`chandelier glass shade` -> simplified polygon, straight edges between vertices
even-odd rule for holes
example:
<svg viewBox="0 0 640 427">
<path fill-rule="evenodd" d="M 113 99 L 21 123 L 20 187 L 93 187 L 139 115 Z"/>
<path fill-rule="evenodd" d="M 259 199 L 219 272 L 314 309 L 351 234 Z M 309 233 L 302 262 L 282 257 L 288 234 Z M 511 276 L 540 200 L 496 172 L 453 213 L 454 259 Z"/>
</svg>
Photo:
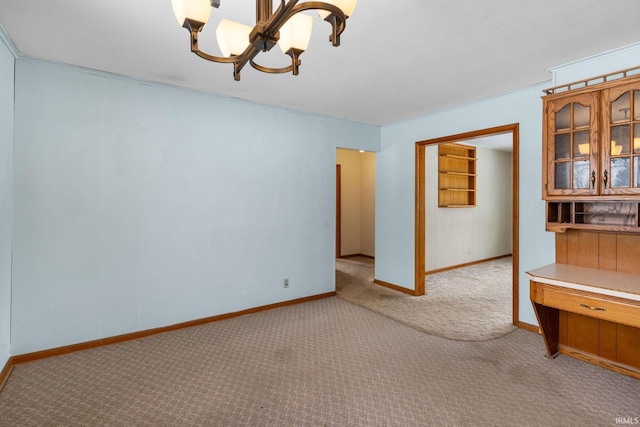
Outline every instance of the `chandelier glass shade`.
<svg viewBox="0 0 640 427">
<path fill-rule="evenodd" d="M 331 0 L 327 2 L 340 8 L 347 17 L 351 16 L 354 10 L 358 0 L 352 1 L 354 0 Z M 331 13 L 325 10 L 319 9 L 318 12 L 321 17 L 324 19 Z"/>
<path fill-rule="evenodd" d="M 291 72 L 297 76 L 300 63 L 299 56 L 307 49 L 311 36 L 313 21 L 312 16 L 300 12 L 316 10 L 322 18 L 331 25 L 331 33 L 329 39 L 333 46 L 340 46 L 340 36 L 345 29 L 346 21 L 354 10 L 357 0 L 332 0 L 318 1 L 280 0 L 280 4 L 274 12 L 272 0 L 256 0 L 256 24 L 252 27 L 224 19 L 219 24 L 216 30 L 216 36 L 222 56 L 211 55 L 201 51 L 198 46 L 198 34 L 208 22 L 212 8 L 220 6 L 220 0 L 171 0 L 177 22 L 190 32 L 192 52 L 209 61 L 233 64 L 234 80 L 240 80 L 240 72 L 245 65 L 250 64 L 253 68 L 266 73 L 284 73 Z M 260 65 L 253 60 L 261 52 L 266 52 L 276 45 L 291 58 L 291 65 L 280 68 L 273 68 Z"/>
<path fill-rule="evenodd" d="M 295 14 L 280 28 L 280 37 L 278 41 L 278 44 L 283 53 L 287 53 L 291 49 L 298 49 L 302 51 L 306 50 L 311 37 L 313 19 L 311 16 L 304 14 Z"/>
<path fill-rule="evenodd" d="M 216 36 L 220 50 L 225 57 L 229 57 L 232 55 L 238 56 L 245 50 L 249 43 L 249 37 L 252 27 L 234 22 L 223 18 L 216 29 Z"/>
</svg>

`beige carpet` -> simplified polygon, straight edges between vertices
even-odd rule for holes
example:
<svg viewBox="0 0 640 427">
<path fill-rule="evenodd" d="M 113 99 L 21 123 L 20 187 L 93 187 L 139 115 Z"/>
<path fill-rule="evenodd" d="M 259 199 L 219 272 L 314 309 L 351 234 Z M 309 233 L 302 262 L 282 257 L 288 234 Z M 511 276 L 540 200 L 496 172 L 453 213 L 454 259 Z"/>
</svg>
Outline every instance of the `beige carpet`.
<svg viewBox="0 0 640 427">
<path fill-rule="evenodd" d="M 341 299 L 336 297 L 290 306 L 115 345 L 15 366 L 0 396 L 0 427 L 40 426 L 222 426 L 279 427 L 370 426 L 614 426 L 617 417 L 640 417 L 640 381 L 564 356 L 547 360 L 541 336 L 520 329 L 499 339 L 480 342 L 452 341 L 429 335 Z"/>
<path fill-rule="evenodd" d="M 430 275 L 426 279 L 426 295 L 417 297 L 381 286 L 373 283 L 374 271 L 373 260 L 363 257 L 336 259 L 336 285 L 338 296 L 348 301 L 389 317 L 427 333 L 449 339 L 465 341 L 481 341 L 497 338 L 514 331 L 516 327 L 512 324 L 512 297 L 511 256 L 492 261 Z"/>
</svg>

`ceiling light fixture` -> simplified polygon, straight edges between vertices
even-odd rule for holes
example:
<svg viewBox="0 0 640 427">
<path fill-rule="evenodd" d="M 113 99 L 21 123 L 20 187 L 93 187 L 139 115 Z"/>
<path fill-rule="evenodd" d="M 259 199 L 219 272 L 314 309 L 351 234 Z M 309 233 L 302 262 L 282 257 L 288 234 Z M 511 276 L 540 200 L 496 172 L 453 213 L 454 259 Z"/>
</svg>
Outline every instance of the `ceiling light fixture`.
<svg viewBox="0 0 640 427">
<path fill-rule="evenodd" d="M 333 46 L 340 46 L 340 36 L 345 28 L 346 20 L 354 10 L 357 0 L 341 0 L 307 1 L 301 3 L 297 0 L 281 0 L 277 10 L 273 10 L 272 0 L 256 0 L 256 24 L 252 27 L 224 19 L 220 23 L 216 31 L 217 41 L 223 56 L 208 55 L 198 48 L 198 34 L 205 26 L 209 18 L 212 7 L 218 8 L 221 0 L 172 0 L 173 9 L 179 24 L 190 32 L 192 52 L 209 61 L 234 64 L 234 80 L 240 80 L 240 71 L 248 63 L 257 70 L 268 73 L 284 73 L 291 72 L 297 76 L 301 62 L 299 57 L 306 49 L 310 39 L 313 20 L 311 16 L 299 13 L 308 10 L 317 10 L 321 17 L 332 25 L 332 32 L 329 39 Z M 291 57 L 291 65 L 280 68 L 267 67 L 256 63 L 254 59 L 259 53 L 268 51 L 277 43 L 283 52 Z"/>
</svg>

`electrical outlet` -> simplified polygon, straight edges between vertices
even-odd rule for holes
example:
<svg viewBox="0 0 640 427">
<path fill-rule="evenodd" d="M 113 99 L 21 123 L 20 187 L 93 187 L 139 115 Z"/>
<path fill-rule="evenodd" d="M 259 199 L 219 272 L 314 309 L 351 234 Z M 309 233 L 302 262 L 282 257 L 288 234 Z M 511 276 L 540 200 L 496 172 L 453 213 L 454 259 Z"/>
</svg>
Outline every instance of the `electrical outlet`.
<svg viewBox="0 0 640 427">
<path fill-rule="evenodd" d="M 283 280 L 283 288 L 288 288 L 289 286 L 289 280 L 290 279 L 286 278 L 284 279 Z"/>
<path fill-rule="evenodd" d="M 468 248 L 468 254 L 471 255 L 471 248 Z"/>
</svg>

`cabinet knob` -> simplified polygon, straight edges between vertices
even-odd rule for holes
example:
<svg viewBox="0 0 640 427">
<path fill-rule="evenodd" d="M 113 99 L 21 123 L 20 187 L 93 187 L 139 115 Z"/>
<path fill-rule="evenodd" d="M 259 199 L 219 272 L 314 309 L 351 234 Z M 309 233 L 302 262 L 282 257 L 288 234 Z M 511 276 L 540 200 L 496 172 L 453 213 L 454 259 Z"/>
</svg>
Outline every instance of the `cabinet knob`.
<svg viewBox="0 0 640 427">
<path fill-rule="evenodd" d="M 592 170 L 591 176 L 591 180 L 592 188 L 593 189 L 595 188 L 596 176 L 595 170 Z"/>
<path fill-rule="evenodd" d="M 603 176 L 603 182 L 605 190 L 607 188 L 608 178 L 608 171 L 605 169 Z"/>
</svg>

